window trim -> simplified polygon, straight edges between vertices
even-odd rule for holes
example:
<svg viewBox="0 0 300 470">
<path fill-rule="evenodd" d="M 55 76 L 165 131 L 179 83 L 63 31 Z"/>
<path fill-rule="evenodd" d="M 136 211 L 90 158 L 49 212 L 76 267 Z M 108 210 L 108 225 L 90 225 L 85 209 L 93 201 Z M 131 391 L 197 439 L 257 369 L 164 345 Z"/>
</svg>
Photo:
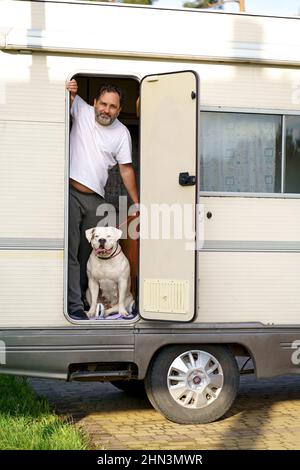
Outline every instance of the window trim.
<svg viewBox="0 0 300 470">
<path fill-rule="evenodd" d="M 240 107 L 242 108 L 237 107 L 219 106 L 210 106 L 200 105 L 200 115 L 202 111 L 221 112 L 236 113 L 243 114 L 241 113 L 250 114 L 260 114 L 285 115 L 300 115 L 300 110 L 292 110 L 280 108 L 248 108 Z"/>
<path fill-rule="evenodd" d="M 281 193 L 283 194 L 285 193 L 286 179 L 286 127 L 286 114 L 283 114 L 281 118 Z"/>
<path fill-rule="evenodd" d="M 247 192 L 229 192 L 201 191 L 201 189 L 199 193 L 200 197 L 228 197 L 251 198 L 268 198 L 289 199 L 300 199 L 300 194 L 290 193 L 253 193 Z"/>
</svg>

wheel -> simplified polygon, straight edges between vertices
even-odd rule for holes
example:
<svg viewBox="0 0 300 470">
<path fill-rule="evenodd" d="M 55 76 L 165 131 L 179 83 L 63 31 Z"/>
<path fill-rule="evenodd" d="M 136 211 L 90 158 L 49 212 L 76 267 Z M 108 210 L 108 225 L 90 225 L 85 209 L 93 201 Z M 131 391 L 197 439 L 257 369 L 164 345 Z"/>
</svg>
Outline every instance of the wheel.
<svg viewBox="0 0 300 470">
<path fill-rule="evenodd" d="M 144 381 L 142 380 L 138 380 L 132 379 L 134 380 L 121 380 L 111 381 L 110 383 L 120 390 L 126 393 L 129 393 L 136 396 L 145 394 L 145 388 Z"/>
<path fill-rule="evenodd" d="M 179 345 L 168 347 L 161 351 L 153 361 L 149 368 L 145 381 L 146 393 L 152 405 L 168 419 L 177 423 L 186 424 L 201 424 L 215 421 L 226 413 L 231 406 L 237 394 L 239 386 L 239 370 L 234 356 L 226 346 L 212 346 Z"/>
</svg>

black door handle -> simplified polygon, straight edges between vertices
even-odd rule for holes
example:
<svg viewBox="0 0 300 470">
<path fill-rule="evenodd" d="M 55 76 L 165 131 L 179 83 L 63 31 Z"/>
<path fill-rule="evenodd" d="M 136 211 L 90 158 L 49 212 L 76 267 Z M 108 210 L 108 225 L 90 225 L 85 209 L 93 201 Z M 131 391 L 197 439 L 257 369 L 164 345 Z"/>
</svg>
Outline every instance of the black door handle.
<svg viewBox="0 0 300 470">
<path fill-rule="evenodd" d="M 179 184 L 183 186 L 191 186 L 196 184 L 196 177 L 194 176 L 190 176 L 188 172 L 181 172 L 179 175 Z"/>
</svg>

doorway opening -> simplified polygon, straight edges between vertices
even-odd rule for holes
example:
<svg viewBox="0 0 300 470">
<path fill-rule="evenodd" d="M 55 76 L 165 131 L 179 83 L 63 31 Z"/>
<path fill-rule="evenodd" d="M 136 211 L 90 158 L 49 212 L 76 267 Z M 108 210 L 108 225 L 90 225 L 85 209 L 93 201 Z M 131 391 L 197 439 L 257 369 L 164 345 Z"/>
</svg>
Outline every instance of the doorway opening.
<svg viewBox="0 0 300 470">
<path fill-rule="evenodd" d="M 115 226 L 123 232 L 122 237 L 119 241 L 119 245 L 129 262 L 130 268 L 131 292 L 134 301 L 134 305 L 130 310 L 130 314 L 127 318 L 118 314 L 118 312 L 107 315 L 103 315 L 103 307 L 106 311 L 113 306 L 102 303 L 101 296 L 101 287 L 99 293 L 99 302 L 96 314 L 89 316 L 89 320 L 125 320 L 136 319 L 138 311 L 138 259 L 139 255 L 138 250 L 138 241 L 136 236 L 131 237 L 130 235 L 137 230 L 138 226 L 133 216 L 128 215 L 128 210 L 133 203 L 125 187 L 119 170 L 119 166 L 116 160 L 116 164 L 108 170 L 108 178 L 105 187 L 105 203 L 110 205 L 116 215 L 116 222 Z M 88 105 L 93 106 L 95 97 L 102 86 L 108 84 L 121 89 L 124 98 L 118 119 L 128 130 L 131 136 L 132 150 L 132 166 L 134 170 L 138 193 L 139 195 L 140 168 L 139 161 L 139 112 L 138 108 L 139 90 L 140 85 L 138 79 L 134 77 L 107 75 L 94 75 L 80 73 L 75 75 L 71 78 L 76 80 L 78 87 L 78 94 Z M 81 296 L 84 305 L 84 309 L 87 313 L 91 302 L 86 294 L 88 286 L 88 277 L 83 274 L 84 270 L 81 262 L 80 284 Z M 69 317 L 77 320 L 81 318 L 73 317 L 69 310 Z M 78 252 L 78 260 L 80 264 L 80 249 Z M 70 267 L 70 258 L 68 261 Z"/>
</svg>

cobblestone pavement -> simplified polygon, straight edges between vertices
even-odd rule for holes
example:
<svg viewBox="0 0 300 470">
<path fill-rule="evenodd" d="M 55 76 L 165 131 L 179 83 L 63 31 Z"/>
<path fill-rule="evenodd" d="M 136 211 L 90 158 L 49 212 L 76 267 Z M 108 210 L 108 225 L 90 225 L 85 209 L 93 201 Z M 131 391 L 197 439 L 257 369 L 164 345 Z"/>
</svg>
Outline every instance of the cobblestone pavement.
<svg viewBox="0 0 300 470">
<path fill-rule="evenodd" d="M 257 380 L 251 376 L 244 376 L 241 381 L 240 392 L 233 407 L 226 417 L 216 422 L 204 425 L 180 425 L 168 421 L 151 407 L 146 397 L 134 397 L 120 391 L 110 384 L 93 382 L 87 383 L 74 382 L 70 383 L 46 379 L 29 379 L 29 383 L 38 394 L 46 397 L 59 415 L 67 415 L 73 418 L 73 422 L 87 432 L 91 441 L 91 448 L 107 450 L 118 449 L 122 450 L 147 449 L 167 450 L 176 449 L 273 449 L 300 449 L 300 376 L 287 376 L 270 380 Z"/>
</svg>

